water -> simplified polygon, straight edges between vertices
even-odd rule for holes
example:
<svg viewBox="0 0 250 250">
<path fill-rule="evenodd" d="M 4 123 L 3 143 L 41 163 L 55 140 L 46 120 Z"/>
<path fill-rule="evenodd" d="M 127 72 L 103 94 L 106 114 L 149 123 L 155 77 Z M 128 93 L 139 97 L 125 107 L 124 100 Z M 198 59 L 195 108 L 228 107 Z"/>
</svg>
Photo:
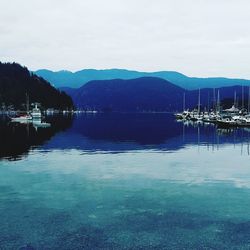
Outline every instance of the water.
<svg viewBox="0 0 250 250">
<path fill-rule="evenodd" d="M 218 130 L 212 125 L 198 125 L 178 123 L 168 114 L 93 114 L 74 117 L 52 117 L 47 119 L 53 127 L 44 129 L 36 129 L 30 125 L 12 124 L 2 119 L 0 123 L 0 212 L 1 216 L 0 231 L 0 249 L 155 249 L 250 249 L 250 183 L 249 144 L 250 133 L 247 129 L 225 130 Z"/>
</svg>

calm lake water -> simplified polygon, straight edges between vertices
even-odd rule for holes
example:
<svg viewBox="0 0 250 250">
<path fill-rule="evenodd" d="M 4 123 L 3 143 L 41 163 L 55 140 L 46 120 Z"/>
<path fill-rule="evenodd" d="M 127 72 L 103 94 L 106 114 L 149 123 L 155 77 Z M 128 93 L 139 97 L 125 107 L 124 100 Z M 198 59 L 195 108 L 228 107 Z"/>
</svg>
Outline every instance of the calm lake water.
<svg viewBox="0 0 250 250">
<path fill-rule="evenodd" d="M 3 118 L 0 123 L 0 249 L 158 249 L 250 249 L 250 129 L 220 130 L 212 125 L 203 125 L 185 124 L 175 121 L 171 114 L 94 114 L 69 117 L 48 117 L 47 121 L 51 122 L 52 128 L 35 128 L 31 125 L 9 123 Z"/>
</svg>

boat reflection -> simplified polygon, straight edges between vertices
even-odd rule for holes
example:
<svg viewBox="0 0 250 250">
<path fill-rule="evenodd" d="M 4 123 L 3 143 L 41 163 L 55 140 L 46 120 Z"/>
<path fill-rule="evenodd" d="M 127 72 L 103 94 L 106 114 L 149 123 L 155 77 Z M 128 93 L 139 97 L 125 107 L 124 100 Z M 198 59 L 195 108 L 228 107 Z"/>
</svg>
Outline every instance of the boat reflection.
<svg viewBox="0 0 250 250">
<path fill-rule="evenodd" d="M 72 125 L 72 117 L 55 117 L 50 120 L 51 126 L 47 126 L 48 123 L 41 122 L 41 120 L 16 122 L 10 122 L 8 118 L 4 117 L 1 117 L 0 122 L 0 139 L 1 137 L 0 146 L 0 159 L 5 158 L 11 160 L 17 160 L 22 158 L 22 156 L 25 156 L 31 148 L 35 148 L 42 145 L 46 142 L 50 140 L 57 132 L 64 130 Z M 43 125 L 46 124 L 46 126 Z"/>
<path fill-rule="evenodd" d="M 39 150 L 49 151 L 54 150 L 67 150 L 76 149 L 85 152 L 107 152 L 112 153 L 125 152 L 133 150 L 153 150 L 171 152 L 179 150 L 188 147 L 196 146 L 199 154 L 200 148 L 215 151 L 227 145 L 235 147 L 240 145 L 242 153 L 246 151 L 249 155 L 249 144 L 250 130 L 247 128 L 235 128 L 219 129 L 212 123 L 204 123 L 188 121 L 179 122 L 175 120 L 172 114 L 83 114 L 75 116 L 48 116 L 46 122 L 51 123 L 51 127 L 46 128 L 42 128 L 33 123 L 28 123 L 24 124 L 18 123 L 11 123 L 1 120 L 0 125 L 1 129 L 0 156 L 13 160 L 20 159 L 21 155 L 25 155 L 31 149 L 39 147 Z M 62 133 L 57 133 L 61 131 L 65 131 Z"/>
<path fill-rule="evenodd" d="M 185 134 L 188 133 L 188 129 L 190 126 L 195 129 L 197 129 L 197 143 L 198 149 L 200 145 L 206 146 L 207 150 L 218 150 L 222 147 L 230 144 L 236 147 L 236 145 L 240 145 L 241 149 L 241 155 L 245 152 L 249 155 L 250 142 L 250 129 L 246 127 L 233 127 L 223 128 L 219 127 L 212 123 L 198 122 L 186 121 L 178 122 L 183 124 L 183 143 L 188 143 L 188 138 L 185 138 Z"/>
<path fill-rule="evenodd" d="M 219 149 L 222 145 L 231 144 L 248 143 L 249 131 L 242 129 L 233 129 L 234 133 L 230 135 L 217 130 L 216 125 L 209 123 L 200 123 L 189 121 L 183 123 L 175 120 L 172 114 L 97 114 L 95 115 L 80 115 L 75 118 L 72 126 L 64 136 L 56 136 L 46 145 L 46 149 L 78 149 L 83 151 L 100 152 L 124 152 L 132 150 L 147 150 L 174 151 L 191 146 L 205 147 L 209 150 Z"/>
</svg>

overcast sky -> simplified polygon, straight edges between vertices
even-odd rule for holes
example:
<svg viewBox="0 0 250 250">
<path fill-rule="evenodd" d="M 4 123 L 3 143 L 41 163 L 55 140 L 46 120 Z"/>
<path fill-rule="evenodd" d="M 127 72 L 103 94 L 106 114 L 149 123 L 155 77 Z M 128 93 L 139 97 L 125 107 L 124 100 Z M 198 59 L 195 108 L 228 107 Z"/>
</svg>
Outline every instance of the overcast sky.
<svg viewBox="0 0 250 250">
<path fill-rule="evenodd" d="M 44 68 L 55 70 L 65 69 L 74 71 L 85 68 L 95 68 L 99 69 L 114 68 L 123 68 L 147 71 L 170 70 L 178 71 L 191 76 L 222 76 L 246 78 L 250 79 L 250 0 L 244 0 L 24 0 L 0 0 L 0 61 L 17 61 L 33 70 Z"/>
</svg>

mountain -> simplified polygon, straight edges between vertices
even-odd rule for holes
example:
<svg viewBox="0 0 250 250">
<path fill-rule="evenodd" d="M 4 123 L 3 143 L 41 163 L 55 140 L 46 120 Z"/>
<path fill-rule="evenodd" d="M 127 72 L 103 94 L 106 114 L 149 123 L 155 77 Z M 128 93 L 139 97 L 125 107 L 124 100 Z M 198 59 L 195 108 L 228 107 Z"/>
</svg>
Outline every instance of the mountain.
<svg viewBox="0 0 250 250">
<path fill-rule="evenodd" d="M 80 88 L 76 89 L 67 88 L 63 88 L 72 98 L 77 108 L 87 110 L 109 111 L 122 112 L 145 112 L 156 111 L 161 112 L 183 110 L 183 94 L 186 93 L 186 108 L 197 108 L 199 91 L 197 90 L 187 90 L 175 85 L 170 82 L 160 78 L 150 77 L 143 77 L 129 80 L 114 79 L 112 80 L 103 80 L 91 81 L 87 83 Z M 210 108 L 214 105 L 218 95 L 222 101 L 224 108 L 228 108 L 233 102 L 234 93 L 236 92 L 238 96 L 237 100 L 241 105 L 241 100 L 242 86 L 234 86 L 232 87 L 225 87 L 217 89 L 207 88 L 200 90 L 201 102 L 202 107 Z M 248 87 L 244 87 L 244 93 L 245 105 L 247 105 L 248 93 Z"/>
<path fill-rule="evenodd" d="M 91 81 L 84 85 L 73 93 L 72 97 L 76 106 L 83 109 L 95 109 L 105 111 L 133 111 L 131 112 L 140 111 L 171 111 L 178 108 L 180 105 L 179 101 L 182 97 L 183 89 L 167 81 L 160 78 L 146 77 L 128 80 L 115 79 L 113 80 Z"/>
<path fill-rule="evenodd" d="M 49 82 L 38 76 L 32 73 L 26 68 L 16 63 L 0 63 L 0 109 L 5 107 L 11 105 L 16 109 L 23 109 L 25 105 L 26 101 L 26 93 L 29 97 L 30 103 L 35 102 L 40 102 L 43 108 L 48 108 L 65 109 L 74 107 L 71 97 L 64 92 L 57 89 L 51 86 Z"/>
<path fill-rule="evenodd" d="M 78 88 L 90 81 L 95 80 L 100 80 L 123 79 L 125 80 L 143 77 L 158 77 L 164 79 L 173 83 L 180 87 L 187 89 L 192 90 L 200 88 L 214 88 L 239 85 L 250 86 L 250 80 L 222 78 L 222 77 L 205 78 L 189 77 L 180 73 L 173 71 L 146 72 L 142 72 L 120 69 L 111 69 L 103 70 L 87 69 L 75 72 L 66 71 L 62 71 L 54 72 L 47 69 L 35 71 L 34 73 L 42 77 L 52 83 L 57 88 L 65 87 Z"/>
<path fill-rule="evenodd" d="M 61 71 L 55 72 L 44 69 L 45 70 L 40 70 L 33 72 L 40 76 L 49 81 L 57 87 L 65 87 L 78 88 L 82 86 L 84 84 L 90 81 L 95 80 L 101 80 L 122 79 L 132 79 L 136 78 L 141 77 L 145 74 L 135 71 L 121 70 L 117 69 L 103 70 L 87 69 L 75 72 L 75 73 L 68 71 Z"/>
</svg>

